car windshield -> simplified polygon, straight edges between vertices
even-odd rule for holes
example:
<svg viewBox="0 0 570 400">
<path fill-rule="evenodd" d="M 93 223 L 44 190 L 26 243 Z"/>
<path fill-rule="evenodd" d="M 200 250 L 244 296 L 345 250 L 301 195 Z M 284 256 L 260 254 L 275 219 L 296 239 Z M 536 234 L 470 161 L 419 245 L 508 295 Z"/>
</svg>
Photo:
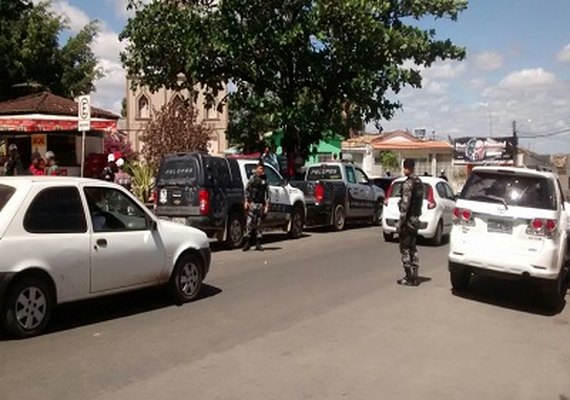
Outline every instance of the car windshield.
<svg viewBox="0 0 570 400">
<path fill-rule="evenodd" d="M 529 176 L 510 173 L 503 173 L 476 171 L 472 173 L 461 194 L 461 199 L 486 202 L 501 203 L 507 206 L 516 206 L 553 210 L 557 209 L 556 192 L 554 182 L 550 179 L 538 176 Z"/>
<path fill-rule="evenodd" d="M 394 183 L 392 187 L 391 197 L 401 197 L 401 192 L 404 181 L 398 181 Z M 424 199 L 428 198 L 429 187 L 430 187 L 428 183 L 423 183 L 424 185 L 424 189 L 423 193 Z"/>
<path fill-rule="evenodd" d="M 0 185 L 0 213 L 4 207 L 10 199 L 15 192 L 15 188 L 10 186 L 4 185 Z"/>
<path fill-rule="evenodd" d="M 341 170 L 339 166 L 329 166 L 324 165 L 320 166 L 311 167 L 308 169 L 307 178 L 308 181 L 323 180 L 342 180 Z"/>
<path fill-rule="evenodd" d="M 166 159 L 161 166 L 158 176 L 158 184 L 178 182 L 182 182 L 186 184 L 195 184 L 198 180 L 198 165 L 195 159 L 187 158 L 174 158 L 172 159 Z"/>
</svg>

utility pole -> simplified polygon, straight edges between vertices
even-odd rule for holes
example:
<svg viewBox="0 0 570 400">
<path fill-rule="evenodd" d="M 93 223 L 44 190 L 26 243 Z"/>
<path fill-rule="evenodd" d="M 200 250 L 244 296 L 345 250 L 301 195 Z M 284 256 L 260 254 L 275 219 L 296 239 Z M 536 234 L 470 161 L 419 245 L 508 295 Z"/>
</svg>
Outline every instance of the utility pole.
<svg viewBox="0 0 570 400">
<path fill-rule="evenodd" d="M 518 166 L 518 141 L 516 124 L 516 120 L 515 119 L 512 123 L 512 128 L 513 144 L 514 148 L 513 153 L 514 151 L 513 160 L 513 164 L 514 166 Z"/>
</svg>

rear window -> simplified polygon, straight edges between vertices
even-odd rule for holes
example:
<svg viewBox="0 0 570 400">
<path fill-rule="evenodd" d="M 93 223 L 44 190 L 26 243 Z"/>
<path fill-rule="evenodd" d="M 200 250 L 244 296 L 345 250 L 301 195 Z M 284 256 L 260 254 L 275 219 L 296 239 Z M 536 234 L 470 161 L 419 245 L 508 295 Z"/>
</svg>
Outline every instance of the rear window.
<svg viewBox="0 0 570 400">
<path fill-rule="evenodd" d="M 391 197 L 401 197 L 401 192 L 404 181 L 399 181 L 394 183 L 392 187 Z M 424 187 L 424 189 L 423 193 L 424 199 L 427 199 L 430 186 L 426 183 L 423 183 Z"/>
<path fill-rule="evenodd" d="M 199 174 L 198 161 L 192 158 L 174 158 L 172 159 L 165 159 L 159 171 L 158 178 L 158 184 L 173 182 L 177 182 L 187 184 L 195 184 L 198 182 Z"/>
<path fill-rule="evenodd" d="M 326 166 L 325 165 L 321 166 L 309 167 L 307 174 L 307 180 L 311 181 L 322 180 L 342 180 L 341 170 L 339 166 Z"/>
<path fill-rule="evenodd" d="M 2 210 L 7 203 L 15 192 L 15 188 L 10 186 L 4 185 L 0 185 L 0 211 L 3 211 Z"/>
<path fill-rule="evenodd" d="M 553 180 L 542 177 L 534 176 L 527 176 L 512 174 L 480 172 L 473 172 L 462 191 L 461 199 L 486 202 L 502 203 L 507 205 L 552 210 L 556 210 L 557 206 L 555 185 Z"/>
</svg>

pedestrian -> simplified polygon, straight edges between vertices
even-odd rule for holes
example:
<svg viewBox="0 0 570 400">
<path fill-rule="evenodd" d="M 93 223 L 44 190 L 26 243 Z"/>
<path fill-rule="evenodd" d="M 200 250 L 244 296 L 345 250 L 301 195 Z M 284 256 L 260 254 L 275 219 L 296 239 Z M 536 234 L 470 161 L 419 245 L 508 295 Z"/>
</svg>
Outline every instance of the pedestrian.
<svg viewBox="0 0 570 400">
<path fill-rule="evenodd" d="M 19 155 L 18 149 L 16 144 L 13 143 L 8 146 L 8 156 L 6 161 L 4 165 L 4 174 L 7 176 L 17 176 L 24 175 L 24 168 Z"/>
<path fill-rule="evenodd" d="M 32 175 L 37 176 L 42 176 L 46 175 L 46 171 L 45 170 L 46 164 L 44 159 L 40 157 L 35 157 L 32 162 L 32 163 L 29 168 L 29 171 Z"/>
<path fill-rule="evenodd" d="M 106 180 L 104 181 L 114 182 L 115 175 L 118 170 L 115 160 L 116 160 L 114 154 L 109 154 L 108 157 L 108 164 L 103 170 L 101 174 L 101 179 Z"/>
<path fill-rule="evenodd" d="M 259 225 L 261 221 L 267 214 L 269 206 L 269 189 L 265 173 L 263 162 L 259 162 L 254 173 L 246 184 L 246 196 L 245 209 L 248 213 L 245 237 L 244 236 L 245 243 L 242 251 L 249 251 L 254 235 L 256 242 L 256 250 L 263 250 L 261 246 L 262 233 Z"/>
<path fill-rule="evenodd" d="M 60 171 L 56 161 L 54 152 L 50 151 L 48 151 L 45 156 L 47 167 L 46 171 L 46 175 L 52 176 L 56 176 L 60 175 Z"/>
<path fill-rule="evenodd" d="M 119 158 L 116 162 L 117 170 L 116 174 L 114 176 L 114 183 L 118 184 L 122 186 L 131 192 L 132 183 L 132 179 L 130 175 L 123 168 L 125 163 L 123 158 Z"/>
<path fill-rule="evenodd" d="M 448 181 L 448 179 L 445 173 L 445 171 L 443 168 L 440 172 L 439 178 L 444 180 L 447 181 Z"/>
<path fill-rule="evenodd" d="M 412 159 L 405 159 L 403 165 L 403 170 L 404 174 L 407 178 L 401 186 L 400 201 L 399 205 L 400 213 L 400 217 L 398 225 L 399 242 L 400 251 L 405 275 L 402 279 L 398 280 L 398 284 L 408 286 L 417 286 L 419 282 L 418 276 L 419 262 L 416 245 L 417 237 L 417 233 L 420 226 L 420 217 L 422 209 L 424 189 L 422 182 L 415 174 L 415 161 Z"/>
</svg>

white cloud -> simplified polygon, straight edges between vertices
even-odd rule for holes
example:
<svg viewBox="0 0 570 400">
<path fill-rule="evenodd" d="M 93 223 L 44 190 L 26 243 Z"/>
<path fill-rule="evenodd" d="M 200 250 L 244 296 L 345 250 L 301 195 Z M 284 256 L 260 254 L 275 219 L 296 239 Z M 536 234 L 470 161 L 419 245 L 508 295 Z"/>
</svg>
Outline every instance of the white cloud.
<svg viewBox="0 0 570 400">
<path fill-rule="evenodd" d="M 559 52 L 558 56 L 558 60 L 561 62 L 570 62 L 570 44 L 568 44 Z"/>
<path fill-rule="evenodd" d="M 85 12 L 78 8 L 72 5 L 66 0 L 56 0 L 51 3 L 50 10 L 57 14 L 62 15 L 66 17 L 66 21 L 70 29 L 73 33 L 77 33 L 86 25 L 92 20 L 89 17 Z M 34 4 L 38 4 L 44 0 L 33 0 Z"/>
<path fill-rule="evenodd" d="M 455 79 L 462 75 L 467 69 L 465 62 L 445 60 L 447 61 L 439 61 L 428 67 L 417 65 L 411 61 L 404 62 L 403 67 L 406 68 L 411 68 L 419 71 L 424 79 L 439 79 L 450 80 Z"/>
<path fill-rule="evenodd" d="M 113 8 L 118 15 L 123 19 L 127 19 L 134 16 L 134 10 L 127 10 L 128 0 L 106 0 L 106 3 Z M 153 0 L 142 0 L 143 5 L 144 4 L 148 4 Z"/>
<path fill-rule="evenodd" d="M 481 70 L 491 71 L 492 70 L 496 70 L 502 67 L 504 62 L 503 56 L 497 52 L 493 51 L 489 51 L 481 53 L 474 55 L 474 63 L 476 67 Z"/>
<path fill-rule="evenodd" d="M 556 83 L 556 77 L 553 73 L 546 71 L 542 68 L 538 68 L 534 69 L 526 69 L 514 72 L 505 77 L 499 84 L 499 88 L 510 89 L 540 87 L 548 86 Z"/>
</svg>

